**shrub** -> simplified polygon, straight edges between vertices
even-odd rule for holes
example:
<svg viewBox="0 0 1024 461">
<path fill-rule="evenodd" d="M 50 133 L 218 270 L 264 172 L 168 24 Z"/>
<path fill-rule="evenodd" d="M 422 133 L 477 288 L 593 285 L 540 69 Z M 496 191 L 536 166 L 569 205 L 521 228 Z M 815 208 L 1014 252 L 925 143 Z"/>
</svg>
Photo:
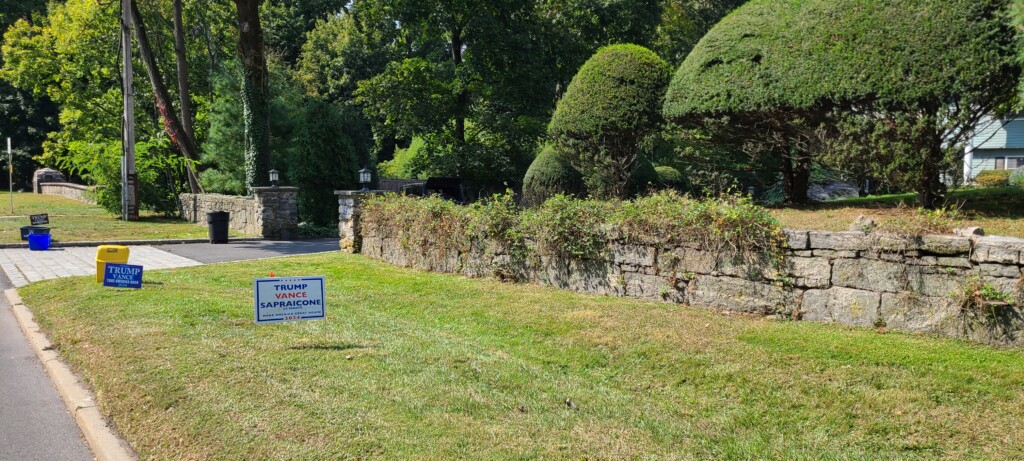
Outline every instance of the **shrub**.
<svg viewBox="0 0 1024 461">
<path fill-rule="evenodd" d="M 963 147 L 949 142 L 955 135 L 972 129 L 977 118 L 1015 100 L 1020 72 L 1017 35 L 1005 19 L 1008 0 L 750 0 L 719 22 L 705 35 L 679 67 L 667 91 L 664 115 L 684 127 L 708 132 L 712 142 L 755 154 L 750 167 L 807 173 L 806 162 L 823 154 L 835 165 L 871 173 L 899 187 L 917 190 L 921 206 L 935 206 L 945 190 L 939 175 L 957 168 L 956 154 Z M 787 173 L 787 193 L 799 193 L 806 182 Z M 819 127 L 832 132 L 828 137 L 818 137 Z M 821 139 L 827 142 L 824 148 L 814 144 Z"/>
<path fill-rule="evenodd" d="M 628 188 L 630 196 L 640 196 L 659 188 L 661 185 L 658 174 L 654 166 L 647 157 L 641 157 L 637 159 L 635 167 L 629 178 Z"/>
<path fill-rule="evenodd" d="M 467 250 L 485 239 L 506 244 L 510 254 L 519 257 L 545 255 L 558 255 L 587 259 L 605 258 L 611 236 L 635 243 L 660 243 L 666 245 L 700 248 L 716 254 L 735 258 L 753 266 L 781 268 L 785 237 L 777 221 L 766 209 L 755 205 L 748 197 L 728 196 L 712 199 L 690 199 L 671 190 L 627 202 L 586 199 L 557 194 L 535 209 L 523 211 L 517 208 L 510 191 L 469 206 L 460 206 L 435 197 L 421 198 L 391 194 L 371 197 L 366 203 L 362 216 L 365 229 L 374 229 L 385 237 L 397 238 L 408 248 L 424 253 L 430 249 Z"/>
<path fill-rule="evenodd" d="M 361 216 L 364 227 L 379 229 L 388 233 L 384 236 L 397 237 L 404 246 L 423 252 L 429 248 L 462 249 L 468 248 L 467 232 L 472 226 L 472 220 L 469 213 L 470 208 L 457 205 L 450 201 L 434 196 L 422 198 L 395 194 L 383 194 L 369 197 L 366 201 Z"/>
<path fill-rule="evenodd" d="M 985 170 L 980 172 L 974 179 L 974 181 L 977 185 L 985 187 L 996 187 L 1009 185 L 1012 170 Z"/>
<path fill-rule="evenodd" d="M 878 228 L 880 232 L 893 234 L 904 237 L 913 237 L 932 234 L 952 234 L 956 228 L 961 226 L 963 215 L 959 208 L 955 206 L 942 207 L 931 210 L 919 208 L 912 210 L 902 202 L 897 208 L 897 213 L 890 219 L 883 222 Z"/>
<path fill-rule="evenodd" d="M 184 184 L 178 180 L 184 177 L 185 160 L 179 155 L 173 153 L 164 141 L 159 143 L 142 142 L 136 143 L 136 169 L 138 177 L 138 202 L 141 210 L 150 210 L 169 216 L 178 213 L 177 195 L 185 190 Z M 98 205 L 114 215 L 122 215 L 121 189 L 121 147 L 119 142 L 93 143 L 81 141 L 74 141 L 69 144 L 68 155 L 62 158 L 58 165 L 72 174 L 78 174 L 90 184 L 98 186 L 92 193 Z"/>
<path fill-rule="evenodd" d="M 615 204 L 610 202 L 588 199 L 581 199 L 560 194 L 554 196 L 545 202 L 537 209 L 525 216 L 524 228 L 535 241 L 536 247 L 542 254 L 559 254 L 581 258 L 597 259 L 604 253 L 607 241 L 606 224 Z"/>
<path fill-rule="evenodd" d="M 370 144 L 365 123 L 359 113 L 351 107 L 336 105 L 309 97 L 297 111 L 297 128 L 294 134 L 293 143 L 286 152 L 282 176 L 285 184 L 299 186 L 298 209 L 301 220 L 315 225 L 329 227 L 336 224 L 338 219 L 338 206 L 334 190 L 355 189 L 357 184 L 356 171 L 362 166 L 360 160 L 368 157 Z"/>
<path fill-rule="evenodd" d="M 661 124 L 660 108 L 670 72 L 668 65 L 652 51 L 636 45 L 611 45 L 600 49 L 581 68 L 568 87 L 563 98 L 559 101 L 548 128 L 549 134 L 587 178 L 587 185 L 604 184 L 600 190 L 590 189 L 591 193 L 601 197 L 625 197 L 628 193 L 628 183 L 638 158 L 653 147 L 654 136 Z"/>
<path fill-rule="evenodd" d="M 1024 167 L 1019 167 L 1013 171 L 1009 178 L 1010 185 L 1019 187 L 1024 188 Z"/>
<path fill-rule="evenodd" d="M 679 246 L 683 245 L 701 248 L 716 254 L 730 254 L 749 264 L 764 264 L 775 267 L 781 265 L 785 239 L 779 223 L 767 209 L 756 205 L 749 197 L 733 195 L 702 199 L 690 199 L 673 191 L 664 191 L 623 203 L 614 221 L 625 239 L 639 243 L 657 242 Z"/>
<path fill-rule="evenodd" d="M 660 183 L 665 186 L 677 190 L 682 191 L 687 189 L 687 181 L 681 172 L 676 168 L 669 166 L 656 166 L 655 169 Z"/>
<path fill-rule="evenodd" d="M 546 146 L 531 164 L 523 179 L 523 203 L 527 206 L 535 206 L 539 205 L 554 195 L 561 194 L 572 196 L 584 196 L 586 192 L 582 174 L 574 167 L 566 157 L 553 146 Z"/>
</svg>

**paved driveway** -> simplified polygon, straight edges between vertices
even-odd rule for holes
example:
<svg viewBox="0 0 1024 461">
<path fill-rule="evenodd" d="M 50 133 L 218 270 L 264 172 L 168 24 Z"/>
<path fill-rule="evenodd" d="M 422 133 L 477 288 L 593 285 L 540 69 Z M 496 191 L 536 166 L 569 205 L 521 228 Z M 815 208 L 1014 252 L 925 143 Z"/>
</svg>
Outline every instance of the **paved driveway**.
<svg viewBox="0 0 1024 461">
<path fill-rule="evenodd" d="M 95 274 L 96 247 L 68 247 L 66 248 L 55 248 L 45 251 L 33 251 L 26 249 L 0 249 L 0 266 L 15 287 L 21 287 L 36 281 L 64 277 Z M 153 270 L 202 265 L 201 262 L 177 255 L 148 246 L 129 246 L 129 264 L 141 265 L 147 270 Z"/>
</svg>

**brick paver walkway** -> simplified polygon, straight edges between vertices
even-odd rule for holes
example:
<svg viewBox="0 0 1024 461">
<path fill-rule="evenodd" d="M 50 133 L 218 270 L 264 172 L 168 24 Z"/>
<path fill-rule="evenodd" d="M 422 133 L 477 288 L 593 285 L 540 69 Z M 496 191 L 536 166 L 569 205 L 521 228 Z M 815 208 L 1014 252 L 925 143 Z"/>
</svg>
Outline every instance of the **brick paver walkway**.
<svg viewBox="0 0 1024 461">
<path fill-rule="evenodd" d="M 55 248 L 45 251 L 33 251 L 26 249 L 0 249 L 0 266 L 15 287 L 21 287 L 36 281 L 55 278 L 95 274 L 96 247 L 68 247 L 64 248 Z M 129 264 L 142 265 L 147 270 L 163 269 L 203 265 L 200 262 L 148 246 L 129 246 Z"/>
</svg>

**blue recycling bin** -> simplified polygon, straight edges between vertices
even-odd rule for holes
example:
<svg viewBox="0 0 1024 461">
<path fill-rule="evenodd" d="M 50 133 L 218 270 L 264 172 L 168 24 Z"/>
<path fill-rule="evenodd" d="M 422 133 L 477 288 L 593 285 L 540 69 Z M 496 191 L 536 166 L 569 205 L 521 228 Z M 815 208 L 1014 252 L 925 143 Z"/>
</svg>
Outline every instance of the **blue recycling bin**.
<svg viewBox="0 0 1024 461">
<path fill-rule="evenodd" d="M 39 234 L 34 233 L 28 235 L 28 239 L 29 249 L 32 251 L 44 251 L 49 249 L 51 241 L 51 235 L 39 233 Z"/>
</svg>

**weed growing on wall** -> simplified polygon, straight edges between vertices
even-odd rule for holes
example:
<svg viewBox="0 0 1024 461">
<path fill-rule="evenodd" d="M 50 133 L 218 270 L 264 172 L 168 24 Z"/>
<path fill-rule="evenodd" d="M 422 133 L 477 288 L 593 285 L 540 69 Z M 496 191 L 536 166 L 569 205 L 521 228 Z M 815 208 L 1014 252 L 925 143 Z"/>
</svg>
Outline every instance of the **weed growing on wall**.
<svg viewBox="0 0 1024 461">
<path fill-rule="evenodd" d="M 961 226 L 964 218 L 960 204 L 954 204 L 930 210 L 917 207 L 912 213 L 905 212 L 908 207 L 901 203 L 897 209 L 899 213 L 894 213 L 894 217 L 884 222 L 879 226 L 878 231 L 905 237 L 913 237 L 932 234 L 952 234 L 954 229 Z"/>
<path fill-rule="evenodd" d="M 501 243 L 514 256 L 560 255 L 585 259 L 600 259 L 606 256 L 609 240 L 619 239 L 632 243 L 660 243 L 691 247 L 740 259 L 746 264 L 779 267 L 783 260 L 784 235 L 777 221 L 768 211 L 739 196 L 708 199 L 693 199 L 668 191 L 630 201 L 606 201 L 555 195 L 537 208 L 524 210 L 517 207 L 510 191 L 469 206 L 460 206 L 436 197 L 422 198 L 394 195 L 375 196 L 367 200 L 363 213 L 364 229 L 371 228 L 399 239 L 405 246 L 423 251 L 430 249 L 465 250 L 485 240 Z"/>
<path fill-rule="evenodd" d="M 659 243 L 698 248 L 720 255 L 733 255 L 745 263 L 757 265 L 766 264 L 776 267 L 782 262 L 785 237 L 777 220 L 768 210 L 754 204 L 749 197 L 728 195 L 718 198 L 692 199 L 672 191 L 665 191 L 623 203 L 613 221 L 624 239 L 636 243 Z"/>
</svg>

